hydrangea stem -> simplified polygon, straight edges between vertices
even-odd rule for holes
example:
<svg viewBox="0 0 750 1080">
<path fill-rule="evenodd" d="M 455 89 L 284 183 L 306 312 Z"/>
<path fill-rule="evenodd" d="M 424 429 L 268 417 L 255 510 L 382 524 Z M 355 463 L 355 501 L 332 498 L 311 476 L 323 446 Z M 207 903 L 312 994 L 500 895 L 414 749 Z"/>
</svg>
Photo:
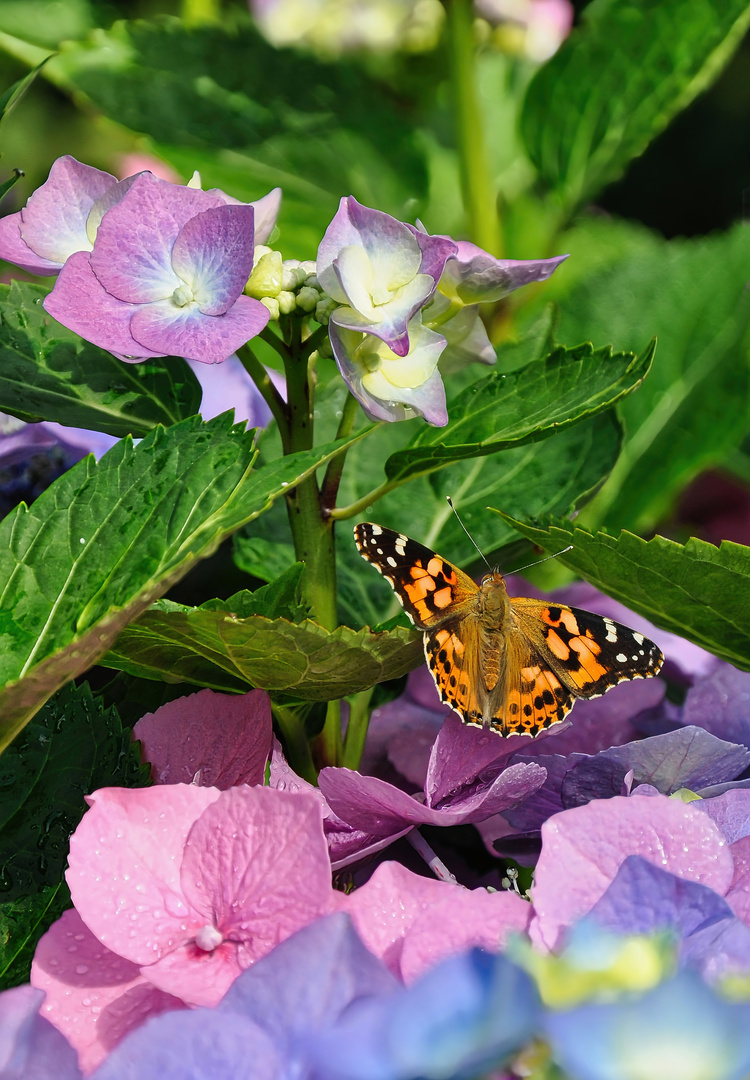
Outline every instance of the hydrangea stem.
<svg viewBox="0 0 750 1080">
<path fill-rule="evenodd" d="M 457 147 L 460 159 L 464 207 L 467 215 L 470 238 L 474 243 L 498 257 L 502 255 L 501 231 L 497 208 L 497 194 L 490 172 L 476 80 L 475 53 L 472 0 L 446 0 L 448 23 L 447 39 L 449 52 Z"/>
<path fill-rule="evenodd" d="M 343 766 L 352 769 L 358 769 L 362 758 L 371 713 L 370 704 L 375 687 L 371 688 L 348 698 L 350 708 L 342 761 Z"/>
</svg>

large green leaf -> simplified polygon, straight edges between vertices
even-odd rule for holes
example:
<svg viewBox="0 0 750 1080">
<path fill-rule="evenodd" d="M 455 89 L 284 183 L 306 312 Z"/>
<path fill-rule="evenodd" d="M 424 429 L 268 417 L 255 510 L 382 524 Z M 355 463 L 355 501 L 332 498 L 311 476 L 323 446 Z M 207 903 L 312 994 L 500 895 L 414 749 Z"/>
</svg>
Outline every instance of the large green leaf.
<svg viewBox="0 0 750 1080">
<path fill-rule="evenodd" d="M 50 317 L 41 306 L 49 288 L 15 280 L 8 285 L 0 285 L 0 410 L 26 421 L 54 421 L 68 426 L 94 429 L 119 437 L 129 434 L 142 438 L 159 423 L 167 426 L 197 412 L 201 399 L 201 386 L 185 360 L 174 357 L 126 365 L 111 354 L 85 341 Z"/>
<path fill-rule="evenodd" d="M 149 783 L 149 769 L 140 765 L 140 755 L 114 709 L 104 707 L 85 684 L 80 687 L 68 686 L 52 697 L 0 760 L 0 988 L 27 981 L 30 962 L 38 939 L 71 902 L 62 876 L 67 862 L 69 838 L 87 808 L 84 796 L 104 786 L 139 787 Z"/>
<path fill-rule="evenodd" d="M 401 214 L 407 201 L 425 194 L 427 179 L 422 151 L 395 95 L 391 99 L 383 83 L 369 79 L 362 68 L 346 62 L 322 63 L 291 49 L 274 49 L 253 29 L 248 18 L 230 32 L 216 26 L 186 27 L 180 19 L 164 19 L 118 23 L 107 31 L 97 31 L 84 43 L 68 43 L 54 62 L 55 74 L 68 80 L 112 119 L 161 143 L 160 152 L 169 156 L 169 147 L 214 148 L 224 168 L 234 163 L 246 184 L 227 182 L 227 190 L 238 197 L 257 196 L 278 183 L 289 193 L 293 218 L 305 218 L 305 197 L 309 198 L 309 214 L 317 226 L 328 224 L 341 195 L 352 193 L 384 210 Z M 204 153 L 201 159 L 184 162 L 187 176 L 200 164 L 209 185 L 218 179 Z M 281 225 L 289 224 L 283 206 Z"/>
<path fill-rule="evenodd" d="M 750 670 L 750 623 L 747 616 L 750 605 L 750 548 L 725 541 L 718 547 L 694 538 L 682 545 L 658 535 L 648 542 L 629 532 L 622 532 L 617 538 L 601 532 L 593 534 L 567 523 L 544 526 L 530 525 L 502 515 L 511 526 L 538 545 L 550 551 L 559 551 L 572 543 L 573 549 L 560 556 L 561 560 L 597 587 L 663 628 L 690 640 L 740 668 Z"/>
<path fill-rule="evenodd" d="M 665 241 L 640 229 L 631 233 L 630 251 L 579 280 L 566 294 L 560 294 L 559 341 L 574 342 L 586 333 L 595 343 L 614 338 L 633 350 L 643 348 L 651 335 L 658 334 L 659 344 L 651 371 L 641 390 L 618 405 L 627 435 L 622 454 L 609 481 L 585 513 L 584 520 L 588 527 L 604 524 L 611 530 L 627 528 L 642 532 L 654 527 L 686 484 L 702 469 L 719 463 L 739 444 L 748 428 L 750 413 L 750 366 L 748 362 L 748 335 L 750 331 L 750 246 L 745 226 L 738 226 L 727 233 L 702 239 Z M 588 228 L 588 234 L 595 239 L 598 230 Z M 575 251 L 576 231 L 570 233 Z"/>
<path fill-rule="evenodd" d="M 88 457 L 59 479 L 28 508 L 23 504 L 0 523 L 0 660 L 0 745 L 4 746 L 53 692 L 90 666 L 110 646 L 119 631 L 158 598 L 198 560 L 212 553 L 226 536 L 253 518 L 352 440 L 343 440 L 281 459 L 254 471 L 253 435 L 224 414 L 205 424 L 196 416 L 165 430 L 157 427 L 135 449 L 129 439 L 120 441 L 98 464 Z"/>
<path fill-rule="evenodd" d="M 588 342 L 570 349 L 557 348 L 545 358 L 509 374 L 493 373 L 463 391 L 448 404 L 449 422 L 445 428 L 420 427 L 408 446 L 390 457 L 384 466 L 388 480 L 399 483 L 411 477 L 434 471 L 454 461 L 480 456 L 541 439 L 609 408 L 640 385 L 649 369 L 656 345 L 653 341 L 640 356 L 624 352 L 612 353 L 611 347 L 594 350 Z"/>
<path fill-rule="evenodd" d="M 252 686 L 307 701 L 327 701 L 370 688 L 375 683 L 401 676 L 414 668 L 422 659 L 421 636 L 406 627 L 380 633 L 341 627 L 330 633 L 309 619 L 296 624 L 284 619 L 252 615 L 242 618 L 223 610 L 191 609 L 161 601 L 124 630 L 100 663 L 146 678 L 191 682 L 218 690 L 246 690 Z"/>
<path fill-rule="evenodd" d="M 574 31 L 554 57 L 539 70 L 529 89 L 522 117 L 522 134 L 533 162 L 569 209 L 590 198 L 622 173 L 630 160 L 642 153 L 652 138 L 667 126 L 670 120 L 714 80 L 735 49 L 750 22 L 750 6 L 746 0 L 595 0 L 586 7 L 580 28 Z"/>
<path fill-rule="evenodd" d="M 460 567 L 476 562 L 477 552 L 448 505 L 445 496 L 450 495 L 472 537 L 488 557 L 499 548 L 518 537 L 514 530 L 488 510 L 488 504 L 500 506 L 517 519 L 534 519 L 546 514 L 565 515 L 581 504 L 612 470 L 621 444 L 621 429 L 611 410 L 542 441 L 463 462 L 418 479 L 391 492 L 360 516 L 400 531 L 433 548 Z M 337 565 L 342 615 L 351 626 L 378 625 L 400 610 L 386 581 L 362 562 L 346 522 L 337 525 Z M 367 453 L 360 444 L 350 450 L 345 475 L 347 501 L 354 501 L 354 484 L 366 482 Z"/>
</svg>

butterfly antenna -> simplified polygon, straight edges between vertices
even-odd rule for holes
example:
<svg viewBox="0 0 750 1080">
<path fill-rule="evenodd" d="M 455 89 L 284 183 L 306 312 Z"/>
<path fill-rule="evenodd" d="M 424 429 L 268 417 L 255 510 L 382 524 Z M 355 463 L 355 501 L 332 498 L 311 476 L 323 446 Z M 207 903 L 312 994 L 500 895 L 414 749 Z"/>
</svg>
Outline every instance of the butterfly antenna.
<svg viewBox="0 0 750 1080">
<path fill-rule="evenodd" d="M 526 569 L 533 567 L 550 560 L 556 558 L 565 553 L 573 549 L 573 545 L 571 544 L 557 553 L 538 560 L 514 570 L 513 573 L 519 573 Z"/>
<path fill-rule="evenodd" d="M 446 496 L 446 499 L 457 519 L 461 527 L 488 567 L 492 571 L 492 567 L 484 554 L 476 543 L 461 519 L 456 509 L 450 496 Z"/>
</svg>

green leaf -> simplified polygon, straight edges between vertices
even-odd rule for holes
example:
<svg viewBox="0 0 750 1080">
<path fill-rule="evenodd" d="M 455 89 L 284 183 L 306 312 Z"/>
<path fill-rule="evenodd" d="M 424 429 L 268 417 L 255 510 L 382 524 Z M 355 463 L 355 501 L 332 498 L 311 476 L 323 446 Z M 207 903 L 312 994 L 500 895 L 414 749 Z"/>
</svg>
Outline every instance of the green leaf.
<svg viewBox="0 0 750 1080">
<path fill-rule="evenodd" d="M 68 855 L 69 839 L 87 808 L 84 796 L 104 786 L 140 787 L 150 783 L 148 768 L 140 765 L 140 756 L 128 730 L 123 728 L 116 710 L 104 707 L 85 684 L 80 687 L 68 686 L 52 698 L 0 759 L 0 988 L 28 981 L 29 967 L 38 939 L 71 903 L 63 877 Z"/>
<path fill-rule="evenodd" d="M 0 758 L 0 860 L 3 900 L 16 900 L 43 887 L 59 883 L 66 865 L 69 839 L 86 809 L 84 796 L 104 786 L 142 787 L 150 783 L 148 769 L 142 767 L 129 730 L 124 730 L 115 708 L 104 708 L 85 683 L 81 687 L 66 686 L 50 700 Z"/>
<path fill-rule="evenodd" d="M 408 478 L 433 471 L 455 461 L 480 456 L 541 439 L 606 409 L 639 386 L 647 373 L 654 353 L 655 341 L 638 357 L 628 352 L 612 353 L 611 347 L 595 350 L 587 343 L 568 349 L 559 347 L 543 360 L 531 363 L 511 374 L 493 373 L 462 392 L 448 405 L 449 423 L 443 428 L 420 427 L 408 447 L 392 455 L 385 464 L 386 477 L 391 481 L 401 483 Z"/>
<path fill-rule="evenodd" d="M 294 563 L 273 581 L 253 591 L 243 590 L 231 596 L 226 600 L 212 600 L 200 605 L 200 610 L 218 611 L 226 613 L 232 613 L 239 618 L 246 618 L 252 615 L 259 615 L 269 618 L 281 617 L 293 622 L 300 622 L 309 615 L 308 607 L 301 597 L 301 580 L 305 570 L 304 563 Z"/>
<path fill-rule="evenodd" d="M 548 514 L 565 515 L 580 506 L 607 476 L 616 461 L 621 441 L 621 428 L 611 410 L 541 441 L 490 456 L 471 459 L 398 488 L 379 501 L 367 517 L 425 543 L 462 568 L 477 561 L 477 552 L 448 505 L 445 497 L 449 494 L 472 536 L 487 558 L 518 535 L 487 508 L 490 502 L 517 518 L 526 519 Z M 337 567 L 342 614 L 351 626 L 376 625 L 400 608 L 387 582 L 363 563 L 345 523 L 341 522 L 337 536 Z M 356 446 L 350 452 L 347 466 L 355 477 L 358 463 L 365 457 Z"/>
<path fill-rule="evenodd" d="M 660 536 L 647 541 L 627 531 L 616 537 L 600 532 L 592 534 L 568 523 L 535 526 L 512 519 L 498 511 L 508 524 L 536 544 L 550 551 L 557 551 L 572 543 L 574 549 L 560 556 L 561 560 L 594 585 L 659 626 L 699 645 L 738 667 L 750 671 L 750 626 L 747 615 L 750 598 L 750 548 L 725 541 L 718 547 L 694 538 L 682 545 Z"/>
<path fill-rule="evenodd" d="M 56 886 L 48 886 L 38 892 L 12 901 L 0 902 L 0 991 L 29 982 L 31 965 L 39 939 L 64 912 L 72 906 L 69 890 L 65 881 L 61 880 Z"/>
<path fill-rule="evenodd" d="M 172 160 L 169 147 L 214 148 L 219 169 L 236 168 L 245 185 L 230 183 L 226 189 L 237 197 L 258 196 L 279 183 L 285 191 L 280 224 L 285 229 L 295 219 L 318 230 L 315 248 L 343 193 L 352 193 L 364 202 L 398 214 L 408 200 L 426 193 L 427 177 L 422 150 L 396 96 L 391 97 L 384 83 L 369 79 L 361 67 L 345 60 L 325 64 L 294 50 L 273 48 L 255 31 L 247 17 L 232 33 L 215 26 L 186 27 L 179 18 L 116 23 L 109 31 L 96 31 L 86 42 L 66 45 L 54 62 L 56 73 L 68 80 L 110 118 L 157 141 L 159 153 Z M 183 162 L 186 176 L 200 166 L 205 185 L 219 182 L 205 154 Z"/>
<path fill-rule="evenodd" d="M 750 22 L 750 6 L 746 0 L 595 0 L 586 7 L 580 27 L 574 31 L 553 58 L 539 70 L 528 91 L 521 122 L 522 134 L 530 157 L 568 211 L 589 199 L 622 174 L 629 161 L 643 152 L 651 139 L 664 129 L 672 118 L 713 82 L 739 44 Z"/>
<path fill-rule="evenodd" d="M 60 325 L 43 310 L 42 301 L 50 290 L 43 286 L 15 280 L 8 285 L 0 285 L 0 409 L 30 423 L 42 420 L 101 431 L 119 437 L 129 434 L 142 438 L 159 423 L 167 426 L 196 413 L 201 401 L 201 385 L 185 361 L 175 356 L 137 364 L 125 364 L 110 353 L 87 342 Z"/>
<path fill-rule="evenodd" d="M 250 520 L 357 437 L 289 456 L 253 471 L 253 434 L 223 415 L 205 424 L 196 416 L 165 430 L 159 427 L 134 448 L 129 439 L 122 440 L 97 463 L 87 458 L 61 477 L 28 508 L 22 504 L 0 524 L 0 686 L 0 743 L 4 746 L 53 692 L 90 666 L 111 645 L 120 630 L 180 579 L 197 560 L 211 554 L 225 537 Z"/>
<path fill-rule="evenodd" d="M 64 4 L 57 0 L 3 0 L 0 4 L 0 32 L 49 49 L 56 49 L 62 41 L 83 36 L 92 28 L 94 21 L 91 5 L 87 0 L 65 0 Z"/>
<path fill-rule="evenodd" d="M 744 224 L 724 234 L 695 240 L 664 241 L 640 229 L 631 235 L 630 252 L 579 281 L 561 300 L 558 340 L 575 342 L 584 333 L 597 342 L 613 337 L 633 349 L 643 348 L 650 336 L 658 334 L 659 344 L 650 375 L 639 393 L 621 402 L 618 407 L 628 437 L 611 479 L 584 514 L 586 527 L 628 528 L 640 532 L 652 529 L 690 480 L 703 469 L 718 464 L 739 445 L 748 428 L 750 409 L 750 366 L 748 362 L 748 340 L 750 333 L 750 246 Z"/>
<path fill-rule="evenodd" d="M 344 625 L 330 633 L 309 619 L 296 625 L 284 619 L 270 619 L 257 615 L 241 618 L 227 612 L 193 609 L 161 602 L 121 632 L 113 648 L 102 658 L 101 663 L 146 678 L 191 682 L 226 691 L 258 687 L 306 701 L 327 701 L 365 690 L 376 683 L 398 677 L 415 668 L 422 659 L 421 636 L 403 627 L 384 633 L 352 630 Z"/>
</svg>

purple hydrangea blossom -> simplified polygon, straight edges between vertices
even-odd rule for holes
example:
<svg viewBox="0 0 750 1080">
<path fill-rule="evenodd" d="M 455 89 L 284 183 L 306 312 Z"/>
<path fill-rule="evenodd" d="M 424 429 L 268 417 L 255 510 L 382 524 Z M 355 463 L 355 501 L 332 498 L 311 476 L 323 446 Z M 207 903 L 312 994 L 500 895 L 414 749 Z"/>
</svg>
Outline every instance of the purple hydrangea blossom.
<svg viewBox="0 0 750 1080">
<path fill-rule="evenodd" d="M 270 315 L 266 307 L 242 293 L 252 268 L 254 247 L 254 211 L 250 205 L 227 205 L 224 199 L 210 193 L 169 184 L 146 173 L 136 177 L 123 198 L 108 210 L 99 225 L 92 253 L 79 251 L 69 257 L 44 305 L 48 313 L 81 336 L 131 362 L 157 356 L 175 354 L 206 363 L 220 363 L 265 326 Z"/>
<path fill-rule="evenodd" d="M 0 993 L 0 1074 L 4 1080 L 58 1080 L 82 1080 L 75 1052 L 61 1033 L 38 1012 L 44 997 L 43 993 L 25 984 Z"/>
</svg>

